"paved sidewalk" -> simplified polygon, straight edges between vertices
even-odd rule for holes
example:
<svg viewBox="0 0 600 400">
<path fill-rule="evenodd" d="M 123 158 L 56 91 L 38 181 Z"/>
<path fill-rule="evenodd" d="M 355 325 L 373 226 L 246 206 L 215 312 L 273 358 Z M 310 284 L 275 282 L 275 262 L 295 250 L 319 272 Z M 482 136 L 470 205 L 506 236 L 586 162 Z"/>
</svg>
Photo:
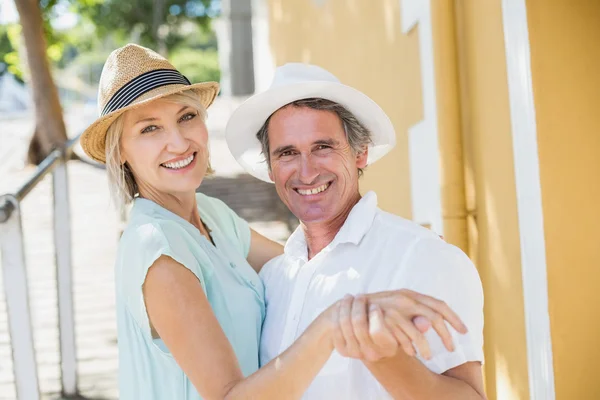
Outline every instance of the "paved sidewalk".
<svg viewBox="0 0 600 400">
<path fill-rule="evenodd" d="M 119 221 L 110 201 L 105 171 L 78 162 L 70 162 L 68 167 L 72 218 L 74 293 L 79 381 L 82 396 L 93 399 L 118 399 L 116 327 L 114 308 L 114 276 L 113 267 L 118 241 Z M 40 383 L 43 399 L 55 399 L 59 397 L 60 385 L 59 357 L 51 202 L 51 178 L 47 177 L 23 202 L 22 209 L 29 283 L 29 292 Z M 217 173 L 214 177 L 206 180 L 201 187 L 202 192 L 221 198 L 251 223 L 252 227 L 273 239 L 284 241 L 296 223 L 278 199 L 272 186 L 258 181 L 244 174 L 227 150 L 223 135 L 224 124 L 231 112 L 242 99 L 219 99 L 209 113 L 209 125 L 212 163 Z M 34 172 L 32 167 L 23 168 L 20 155 L 25 155 L 27 132 L 31 133 L 32 119 L 20 118 L 7 122 L 14 134 L 10 140 L 0 137 L 3 154 L 12 154 L 9 158 L 0 158 L 0 193 L 12 192 Z M 16 399 L 13 380 L 11 352 L 2 279 L 0 274 L 0 400 Z M 68 117 L 70 131 L 75 132 L 85 125 L 87 116 Z"/>
</svg>

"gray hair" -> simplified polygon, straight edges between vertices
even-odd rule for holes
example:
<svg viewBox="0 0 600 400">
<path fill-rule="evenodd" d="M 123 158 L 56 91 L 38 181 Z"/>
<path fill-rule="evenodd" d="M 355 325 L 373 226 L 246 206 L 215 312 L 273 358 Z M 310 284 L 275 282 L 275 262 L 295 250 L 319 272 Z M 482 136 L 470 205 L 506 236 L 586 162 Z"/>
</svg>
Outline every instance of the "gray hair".
<svg viewBox="0 0 600 400">
<path fill-rule="evenodd" d="M 327 111 L 333 112 L 339 117 L 346 135 L 346 138 L 354 154 L 360 154 L 364 152 L 366 147 L 372 144 L 372 133 L 346 108 L 342 105 L 333 101 L 321 98 L 308 98 L 295 101 L 284 106 L 279 109 L 280 110 L 286 107 L 304 107 L 316 110 Z M 265 122 L 256 135 L 261 144 L 262 152 L 269 169 L 271 168 L 270 159 L 270 150 L 268 134 L 268 128 L 271 117 L 276 113 L 273 113 Z M 358 172 L 359 178 L 363 173 L 363 169 L 359 167 Z"/>
</svg>

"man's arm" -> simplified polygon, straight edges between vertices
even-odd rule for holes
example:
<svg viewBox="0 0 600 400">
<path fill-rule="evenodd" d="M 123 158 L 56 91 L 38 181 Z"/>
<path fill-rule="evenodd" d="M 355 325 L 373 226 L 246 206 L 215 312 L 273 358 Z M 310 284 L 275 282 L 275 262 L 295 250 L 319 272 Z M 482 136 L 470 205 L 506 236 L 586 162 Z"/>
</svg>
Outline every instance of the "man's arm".
<svg viewBox="0 0 600 400">
<path fill-rule="evenodd" d="M 435 238 L 420 240 L 398 269 L 405 272 L 391 284 L 434 297 L 455 311 L 468 328 L 468 333 L 463 332 L 459 333 L 450 327 L 451 338 L 444 337 L 431 330 L 426 336 L 432 352 L 426 355 L 421 352 L 421 360 L 400 351 L 392 357 L 376 361 L 363 358 L 364 363 L 374 376 L 393 397 L 399 399 L 485 399 L 481 367 L 483 336 L 483 296 L 481 282 L 474 266 L 465 254 L 457 248 Z M 440 324 L 440 317 L 434 315 L 429 318 L 434 328 Z"/>
<path fill-rule="evenodd" d="M 263 265 L 273 258 L 283 253 L 283 246 L 280 244 L 265 237 L 251 229 L 251 243 L 247 258 L 248 262 L 258 274 L 262 270 Z"/>
<path fill-rule="evenodd" d="M 486 399 L 484 392 L 481 366 L 480 362 L 468 362 L 451 369 L 440 375 L 430 371 L 417 359 L 399 351 L 396 356 L 375 362 L 363 362 L 374 376 L 392 397 L 399 400 L 427 399 L 446 400 L 479 400 Z"/>
</svg>

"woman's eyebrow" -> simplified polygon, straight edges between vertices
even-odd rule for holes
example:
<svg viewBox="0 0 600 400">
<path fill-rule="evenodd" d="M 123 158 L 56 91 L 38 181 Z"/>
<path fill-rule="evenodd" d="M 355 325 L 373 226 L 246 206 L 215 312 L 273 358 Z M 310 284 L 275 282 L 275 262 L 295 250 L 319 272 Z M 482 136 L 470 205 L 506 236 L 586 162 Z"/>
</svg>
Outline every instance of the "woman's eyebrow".
<svg viewBox="0 0 600 400">
<path fill-rule="evenodd" d="M 143 118 L 139 120 L 134 124 L 138 124 L 142 122 L 148 122 L 157 120 L 159 118 L 151 117 L 145 117 L 147 118 L 141 117 Z M 176 113 L 179 114 L 190 106 L 185 105 Z"/>
</svg>

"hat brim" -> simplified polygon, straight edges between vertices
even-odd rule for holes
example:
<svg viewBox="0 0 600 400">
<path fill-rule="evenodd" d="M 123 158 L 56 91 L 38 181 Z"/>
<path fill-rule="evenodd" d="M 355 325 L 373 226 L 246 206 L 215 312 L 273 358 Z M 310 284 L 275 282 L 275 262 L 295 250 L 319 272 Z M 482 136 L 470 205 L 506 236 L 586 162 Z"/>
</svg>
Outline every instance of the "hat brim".
<svg viewBox="0 0 600 400">
<path fill-rule="evenodd" d="M 81 147 L 88 156 L 94 160 L 101 163 L 106 163 L 106 133 L 111 124 L 121 115 L 125 112 L 142 106 L 158 99 L 185 91 L 191 90 L 197 93 L 200 101 L 206 109 L 212 104 L 219 91 L 219 84 L 216 82 L 203 82 L 198 84 L 186 85 L 176 84 L 159 87 L 148 92 L 138 98 L 130 105 L 117 110 L 104 116 L 99 118 L 86 129 L 82 134 L 80 140 Z"/>
<path fill-rule="evenodd" d="M 267 90 L 250 98 L 237 108 L 230 118 L 226 127 L 226 140 L 231 153 L 241 166 L 250 174 L 263 181 L 272 183 L 268 173 L 268 166 L 262 153 L 260 141 L 256 138 L 256 134 L 270 116 L 276 111 L 282 107 L 297 100 L 309 98 L 322 98 L 341 104 L 353 114 L 372 134 L 372 143 L 369 149 L 368 164 L 372 164 L 386 154 L 395 146 L 396 140 L 394 128 L 388 116 L 379 105 L 366 95 L 356 89 L 339 83 L 323 81 L 314 81 L 291 84 Z"/>
</svg>

